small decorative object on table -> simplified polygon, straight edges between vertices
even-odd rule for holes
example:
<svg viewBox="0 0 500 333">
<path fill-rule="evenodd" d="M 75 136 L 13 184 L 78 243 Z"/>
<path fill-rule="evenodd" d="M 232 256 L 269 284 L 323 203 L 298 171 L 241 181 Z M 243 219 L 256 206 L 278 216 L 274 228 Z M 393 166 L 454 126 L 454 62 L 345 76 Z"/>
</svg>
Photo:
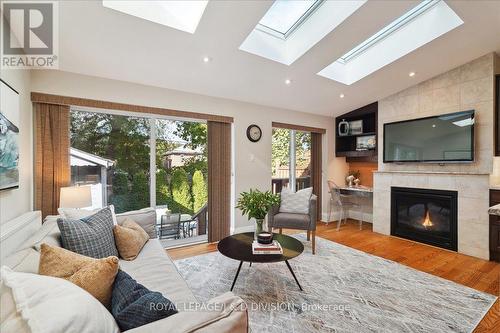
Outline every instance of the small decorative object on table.
<svg viewBox="0 0 500 333">
<path fill-rule="evenodd" d="M 359 186 L 360 184 L 360 179 L 358 178 L 357 177 L 354 181 L 355 186 Z"/>
<path fill-rule="evenodd" d="M 257 240 L 259 244 L 271 244 L 273 241 L 273 234 L 270 232 L 262 232 L 257 235 Z"/>
<path fill-rule="evenodd" d="M 271 207 L 278 205 L 280 202 L 280 196 L 273 193 L 269 191 L 262 192 L 256 189 L 250 189 L 250 191 L 241 193 L 237 203 L 236 208 L 240 209 L 244 215 L 247 215 L 249 220 L 253 218 L 256 220 L 256 224 L 254 236 L 254 239 L 257 240 L 257 235 L 263 231 L 266 231 L 263 225 L 264 220 L 267 214 Z"/>
<path fill-rule="evenodd" d="M 353 186 L 353 182 L 355 178 L 353 175 L 349 175 L 346 179 L 348 186 L 351 187 Z"/>
<path fill-rule="evenodd" d="M 359 179 L 360 175 L 360 171 L 359 170 L 355 171 L 350 170 L 347 174 L 346 181 L 346 185 L 349 185 L 347 186 L 352 187 L 355 179 Z"/>
</svg>

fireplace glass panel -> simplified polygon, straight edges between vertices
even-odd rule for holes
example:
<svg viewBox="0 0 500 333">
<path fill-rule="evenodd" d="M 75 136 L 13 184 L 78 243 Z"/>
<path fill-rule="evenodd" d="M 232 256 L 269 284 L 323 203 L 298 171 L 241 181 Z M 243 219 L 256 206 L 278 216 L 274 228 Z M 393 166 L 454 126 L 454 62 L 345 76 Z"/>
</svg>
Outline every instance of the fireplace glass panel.
<svg viewBox="0 0 500 333">
<path fill-rule="evenodd" d="M 456 207 L 457 205 L 456 192 L 450 191 L 398 188 L 392 188 L 392 201 L 391 234 L 410 239 L 445 248 L 456 250 L 456 236 L 457 226 Z"/>
</svg>

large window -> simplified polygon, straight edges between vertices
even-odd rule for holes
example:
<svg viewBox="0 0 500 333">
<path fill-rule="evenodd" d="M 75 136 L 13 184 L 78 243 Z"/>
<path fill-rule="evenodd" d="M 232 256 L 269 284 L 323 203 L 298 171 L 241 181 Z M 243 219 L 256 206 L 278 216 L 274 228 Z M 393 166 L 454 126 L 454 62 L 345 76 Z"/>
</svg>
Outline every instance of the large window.
<svg viewBox="0 0 500 333">
<path fill-rule="evenodd" d="M 206 207 L 208 199 L 207 180 L 207 129 L 205 123 L 172 120 L 153 117 L 137 117 L 77 110 L 71 110 L 71 182 L 76 185 L 91 185 L 94 209 L 109 204 L 113 204 L 117 213 L 149 207 L 156 207 L 158 214 L 158 225 L 161 225 L 161 216 L 165 214 L 181 214 L 181 220 L 177 230 L 169 230 L 166 239 L 179 240 L 206 234 L 206 219 L 203 217 L 202 226 L 198 225 L 198 218 Z"/>
<path fill-rule="evenodd" d="M 272 143 L 272 188 L 274 193 L 279 193 L 284 188 L 290 188 L 294 191 L 309 187 L 311 186 L 311 133 L 300 131 L 281 128 L 273 128 Z"/>
<path fill-rule="evenodd" d="M 72 111 L 71 116 L 71 175 L 73 184 L 86 185 L 92 185 L 93 199 L 93 207 L 101 207 L 107 204 L 113 204 L 117 213 L 144 208 L 150 206 L 149 184 L 150 144 L 150 119 L 80 111 Z"/>
</svg>

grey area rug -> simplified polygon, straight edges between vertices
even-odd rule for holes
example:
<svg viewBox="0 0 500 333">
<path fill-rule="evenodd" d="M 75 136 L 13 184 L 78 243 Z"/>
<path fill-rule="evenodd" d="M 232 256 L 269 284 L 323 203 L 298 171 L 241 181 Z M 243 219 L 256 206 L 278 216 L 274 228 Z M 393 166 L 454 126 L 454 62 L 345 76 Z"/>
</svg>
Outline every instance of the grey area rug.
<svg viewBox="0 0 500 333">
<path fill-rule="evenodd" d="M 249 309 L 250 327 L 253 332 L 461 332 L 471 332 L 477 325 L 495 301 L 496 297 L 405 266 L 392 261 L 371 255 L 321 238 L 317 238 L 317 254 L 312 256 L 310 243 L 306 242 L 304 233 L 294 236 L 305 244 L 305 253 L 289 261 L 305 291 L 300 291 L 284 262 L 269 264 L 244 264 L 233 292 L 245 300 Z M 216 252 L 174 262 L 199 301 L 206 301 L 229 290 L 239 263 Z"/>
</svg>

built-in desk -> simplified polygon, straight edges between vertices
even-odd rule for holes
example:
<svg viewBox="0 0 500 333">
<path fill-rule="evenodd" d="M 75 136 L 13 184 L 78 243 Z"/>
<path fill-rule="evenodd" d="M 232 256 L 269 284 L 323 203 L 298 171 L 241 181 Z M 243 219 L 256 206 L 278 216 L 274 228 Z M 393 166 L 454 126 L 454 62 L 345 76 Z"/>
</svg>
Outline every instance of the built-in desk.
<svg viewBox="0 0 500 333">
<path fill-rule="evenodd" d="M 362 210 L 354 209 L 348 211 L 349 218 L 360 220 L 361 219 L 366 222 L 373 222 L 373 188 L 365 186 L 360 185 L 350 187 L 346 186 L 340 188 L 341 193 L 347 195 L 351 195 L 354 201 L 363 207 Z"/>
<path fill-rule="evenodd" d="M 373 188 L 361 185 L 357 186 L 353 186 L 351 187 L 345 186 L 346 187 L 341 187 L 341 191 L 344 192 L 350 192 L 350 194 L 359 193 L 364 193 L 373 194 Z"/>
</svg>

